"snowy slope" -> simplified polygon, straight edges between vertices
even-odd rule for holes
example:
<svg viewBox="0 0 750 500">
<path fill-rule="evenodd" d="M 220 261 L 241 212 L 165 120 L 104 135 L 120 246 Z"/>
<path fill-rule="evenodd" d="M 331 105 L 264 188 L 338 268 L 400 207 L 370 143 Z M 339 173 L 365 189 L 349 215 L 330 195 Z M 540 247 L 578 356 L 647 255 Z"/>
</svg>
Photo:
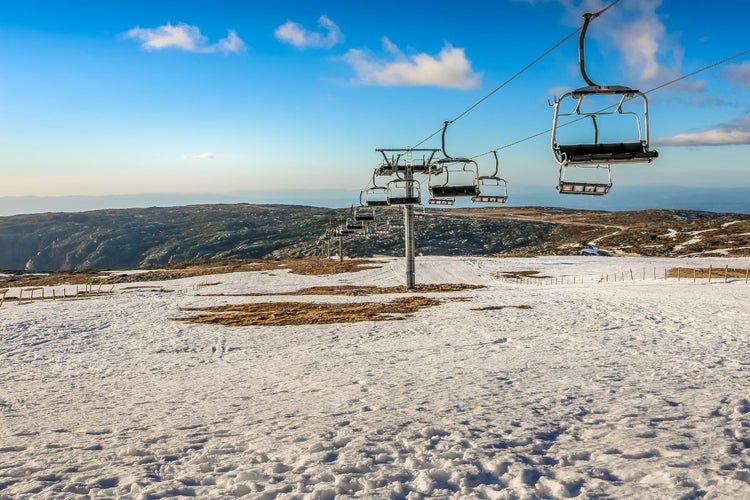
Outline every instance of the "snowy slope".
<svg viewBox="0 0 750 500">
<path fill-rule="evenodd" d="M 381 268 L 330 276 L 298 276 L 283 270 L 210 276 L 116 288 L 112 295 L 0 306 L 0 498 L 53 498 L 97 495 L 153 498 L 171 496 L 275 498 L 332 498 L 337 495 L 376 498 L 454 497 L 459 498 L 696 498 L 750 498 L 750 286 L 742 279 L 664 281 L 663 269 L 679 265 L 747 268 L 750 259 L 659 259 L 584 257 L 517 259 L 418 257 L 417 283 L 475 283 L 487 288 L 430 295 L 444 302 L 398 321 L 279 327 L 228 327 L 172 321 L 187 314 L 180 308 L 255 301 L 386 302 L 395 296 L 210 297 L 208 293 L 286 292 L 310 286 L 345 284 L 389 286 L 403 284 L 404 261 L 388 258 Z M 513 281 L 501 273 L 533 269 L 551 277 L 576 276 L 576 283 L 561 279 L 546 285 Z"/>
</svg>

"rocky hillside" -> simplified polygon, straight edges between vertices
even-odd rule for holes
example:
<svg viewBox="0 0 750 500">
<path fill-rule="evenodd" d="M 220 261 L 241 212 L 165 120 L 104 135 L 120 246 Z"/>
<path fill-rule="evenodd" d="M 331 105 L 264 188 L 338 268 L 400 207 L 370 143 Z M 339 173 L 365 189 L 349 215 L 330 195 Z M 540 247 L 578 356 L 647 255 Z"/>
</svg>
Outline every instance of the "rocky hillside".
<svg viewBox="0 0 750 500">
<path fill-rule="evenodd" d="M 120 269 L 139 268 L 202 259 L 227 258 L 262 258 L 279 248 L 295 244 L 299 241 L 317 238 L 321 228 L 335 218 L 336 212 L 330 209 L 298 206 L 237 204 L 233 205 L 203 205 L 163 208 L 104 210 L 76 213 L 51 213 L 0 218 L 0 269 L 21 270 Z"/>
<path fill-rule="evenodd" d="M 349 214 L 349 210 L 287 205 L 200 205 L 179 207 L 96 211 L 77 213 L 55 213 L 0 217 L 0 269 L 36 271 L 145 268 L 203 259 L 232 259 L 298 257 L 328 252 L 327 244 L 319 241 L 326 229 L 341 224 Z M 426 255 L 514 255 L 575 254 L 593 251 L 617 255 L 659 255 L 684 256 L 704 254 L 743 256 L 750 255 L 750 215 L 660 210 L 625 212 L 586 211 L 551 208 L 499 208 L 426 209 L 424 215 L 415 219 L 416 251 Z M 353 257 L 366 257 L 374 255 L 403 255 L 403 228 L 397 224 L 402 218 L 398 209 L 388 208 L 378 212 L 376 234 L 347 236 L 342 241 L 343 254 Z M 330 246 L 333 254 L 338 253 L 338 239 L 333 239 Z"/>
</svg>

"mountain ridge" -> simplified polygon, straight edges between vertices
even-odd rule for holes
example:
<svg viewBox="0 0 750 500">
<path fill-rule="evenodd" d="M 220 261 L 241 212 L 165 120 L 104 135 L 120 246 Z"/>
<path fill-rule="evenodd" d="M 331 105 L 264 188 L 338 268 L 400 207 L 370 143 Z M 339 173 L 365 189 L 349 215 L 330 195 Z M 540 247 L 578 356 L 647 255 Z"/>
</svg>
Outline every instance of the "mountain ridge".
<svg viewBox="0 0 750 500">
<path fill-rule="evenodd" d="M 327 254 L 329 244 L 320 240 L 326 229 L 343 223 L 352 210 L 285 204 L 251 204 L 241 203 L 96 210 L 87 212 L 30 214 L 0 217 L 0 269 L 34 271 L 123 269 L 146 268 L 195 260 L 285 258 Z M 426 255 L 513 255 L 578 254 L 595 248 L 596 252 L 615 255 L 684 256 L 709 254 L 713 255 L 746 256 L 750 251 L 750 215 L 686 210 L 646 210 L 619 212 L 542 207 L 488 207 L 484 208 L 420 208 L 415 223 L 416 251 Z M 403 228 L 398 225 L 403 216 L 397 207 L 388 207 L 378 211 L 378 233 L 347 237 L 341 243 L 347 257 L 367 257 L 375 255 L 403 256 Z M 335 240 L 329 250 L 337 254 L 339 242 Z"/>
</svg>

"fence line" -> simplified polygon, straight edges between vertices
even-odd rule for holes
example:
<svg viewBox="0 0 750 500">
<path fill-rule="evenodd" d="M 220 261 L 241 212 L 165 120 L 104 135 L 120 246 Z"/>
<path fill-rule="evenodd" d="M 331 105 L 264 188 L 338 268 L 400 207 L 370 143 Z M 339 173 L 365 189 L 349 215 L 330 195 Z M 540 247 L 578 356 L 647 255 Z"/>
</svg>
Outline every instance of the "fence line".
<svg viewBox="0 0 750 500">
<path fill-rule="evenodd" d="M 564 275 L 552 277 L 548 276 L 537 277 L 533 276 L 522 276 L 506 277 L 509 281 L 519 284 L 528 284 L 545 286 L 554 285 L 582 285 L 588 283 L 601 283 L 635 281 L 664 281 L 675 280 L 681 282 L 683 277 L 688 278 L 692 273 L 692 283 L 704 282 L 709 284 L 721 282 L 727 283 L 738 280 L 742 281 L 746 284 L 750 283 L 750 266 L 744 270 L 744 281 L 741 275 L 741 269 L 730 269 L 727 264 L 722 271 L 710 265 L 706 268 L 692 268 L 688 270 L 688 275 L 683 274 L 686 268 L 664 268 L 662 273 L 656 266 L 647 274 L 647 268 L 643 267 L 640 274 L 640 280 L 636 279 L 637 275 L 632 268 L 600 275 Z M 707 273 L 706 277 L 698 275 L 703 274 Z"/>
<path fill-rule="evenodd" d="M 112 294 L 116 285 L 110 285 L 108 289 L 102 290 L 102 284 L 93 285 L 89 284 L 77 285 L 75 287 L 75 293 L 68 293 L 67 286 L 62 286 L 46 287 L 42 286 L 32 287 L 18 287 L 18 296 L 9 296 L 10 288 L 0 288 L 0 307 L 8 300 L 16 300 L 19 305 L 32 303 L 37 301 L 54 300 L 63 300 L 78 297 L 91 297 L 97 295 Z M 59 291 L 60 287 L 62 290 L 61 294 Z"/>
</svg>

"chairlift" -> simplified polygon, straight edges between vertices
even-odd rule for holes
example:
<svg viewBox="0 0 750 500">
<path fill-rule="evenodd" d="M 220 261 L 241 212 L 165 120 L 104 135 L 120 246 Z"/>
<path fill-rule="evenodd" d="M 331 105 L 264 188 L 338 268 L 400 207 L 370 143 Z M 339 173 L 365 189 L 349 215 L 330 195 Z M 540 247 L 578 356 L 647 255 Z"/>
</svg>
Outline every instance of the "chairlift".
<svg viewBox="0 0 750 500">
<path fill-rule="evenodd" d="M 508 182 L 503 178 L 499 177 L 499 161 L 497 151 L 492 150 L 495 160 L 495 169 L 492 175 L 478 177 L 479 194 L 471 198 L 471 201 L 477 203 L 506 203 L 508 196 Z"/>
<path fill-rule="evenodd" d="M 360 206 L 352 206 L 352 218 L 356 221 L 373 221 L 375 218 L 375 211 L 374 207 L 364 204 L 362 198 L 364 191 L 360 193 Z"/>
<path fill-rule="evenodd" d="M 339 226 L 338 230 L 339 234 L 343 236 L 356 234 L 357 230 L 349 225 L 349 220 L 347 220 Z"/>
<path fill-rule="evenodd" d="M 421 185 L 419 181 L 415 179 L 403 179 L 397 178 L 388 182 L 387 187 L 387 199 L 389 205 L 419 205 L 421 202 Z"/>
<path fill-rule="evenodd" d="M 369 207 L 388 206 L 387 189 L 386 187 L 375 186 L 364 190 L 364 204 Z"/>
<path fill-rule="evenodd" d="M 351 229 L 356 231 L 365 229 L 364 228 L 364 222 L 353 219 L 347 219 L 345 223 L 347 229 Z"/>
<path fill-rule="evenodd" d="M 375 169 L 375 175 L 382 176 L 391 176 L 395 175 L 402 178 L 402 174 L 412 174 L 416 173 L 427 174 L 435 167 L 432 160 L 438 149 L 417 148 L 387 149 L 376 149 L 383 157 L 383 162 L 380 167 Z M 415 158 L 413 153 L 423 153 L 422 158 Z M 390 158 L 387 153 L 391 153 Z"/>
<path fill-rule="evenodd" d="M 579 63 L 581 74 L 587 86 L 566 93 L 553 101 L 554 113 L 551 136 L 551 149 L 555 160 L 562 169 L 571 166 L 594 166 L 627 163 L 648 163 L 658 157 L 658 152 L 650 149 L 648 99 L 643 92 L 622 85 L 604 86 L 596 84 L 586 75 L 584 41 L 589 22 L 599 14 L 586 13 L 579 39 Z M 593 129 L 580 130 L 593 140 L 585 142 L 562 142 L 559 137 L 560 128 L 590 117 Z M 565 186 L 565 193 L 570 188 L 577 194 L 593 194 L 579 186 Z M 601 125 L 606 123 L 606 142 L 600 142 Z M 577 117 L 577 119 L 564 124 L 559 123 L 560 117 Z M 596 194 L 604 194 L 609 190 L 602 185 L 598 185 Z M 622 126 L 631 130 L 622 135 Z M 639 100 L 642 104 L 642 110 L 636 104 Z M 563 107 L 569 102 L 572 107 Z"/>
<path fill-rule="evenodd" d="M 445 121 L 442 135 L 442 151 L 444 158 L 436 160 L 434 168 L 429 170 L 428 183 L 428 190 L 432 199 L 444 199 L 462 196 L 479 196 L 478 171 L 478 166 L 475 161 L 467 158 L 458 158 L 450 156 L 446 151 L 445 140 L 447 129 L 451 121 Z"/>
<path fill-rule="evenodd" d="M 388 206 L 387 187 L 378 185 L 376 179 L 379 170 L 375 168 L 372 178 L 372 186 L 360 192 L 360 206 L 365 205 L 370 207 L 383 206 Z"/>
<path fill-rule="evenodd" d="M 573 166 L 567 165 L 565 166 L 560 166 L 560 173 L 557 190 L 561 194 L 572 194 L 601 196 L 607 194 L 612 186 L 611 169 L 610 165 L 582 166 Z M 591 180 L 570 180 L 565 178 L 566 171 L 570 168 L 574 168 L 579 172 L 587 169 L 596 170 L 606 169 L 607 174 L 607 178 L 606 182 Z"/>
</svg>

